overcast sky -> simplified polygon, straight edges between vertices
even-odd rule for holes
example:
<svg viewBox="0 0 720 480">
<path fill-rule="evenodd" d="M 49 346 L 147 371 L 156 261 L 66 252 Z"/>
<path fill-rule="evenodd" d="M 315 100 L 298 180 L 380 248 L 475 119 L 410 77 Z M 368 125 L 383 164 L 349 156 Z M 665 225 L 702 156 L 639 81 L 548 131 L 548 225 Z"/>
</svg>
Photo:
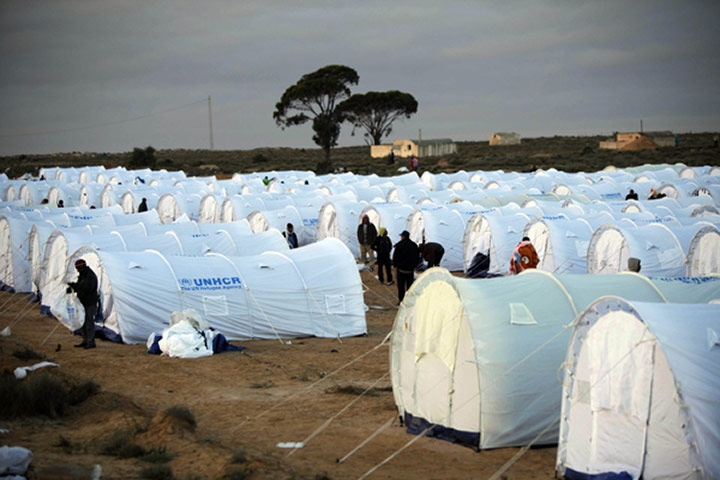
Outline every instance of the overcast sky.
<svg viewBox="0 0 720 480">
<path fill-rule="evenodd" d="M 313 147 L 309 124 L 282 130 L 272 121 L 273 108 L 285 89 L 305 74 L 332 63 L 353 66 L 361 80 L 352 92 L 398 89 L 413 94 L 420 104 L 417 115 L 396 125 L 391 138 L 416 138 L 420 128 L 424 138 L 450 137 L 456 140 L 486 140 L 493 131 L 515 131 L 526 137 L 573 134 L 590 135 L 638 129 L 641 117 L 647 130 L 702 131 L 720 130 L 720 8 L 717 1 L 431 1 L 305 1 L 283 2 L 267 0 L 190 1 L 72 0 L 53 1 L 1 0 L 0 9 L 0 154 L 82 151 L 113 152 L 151 145 L 157 148 L 205 148 L 209 147 L 207 97 L 212 96 L 215 149 L 244 149 L 267 146 Z M 352 127 L 343 125 L 340 145 L 362 145 L 362 135 L 351 136 Z"/>
</svg>

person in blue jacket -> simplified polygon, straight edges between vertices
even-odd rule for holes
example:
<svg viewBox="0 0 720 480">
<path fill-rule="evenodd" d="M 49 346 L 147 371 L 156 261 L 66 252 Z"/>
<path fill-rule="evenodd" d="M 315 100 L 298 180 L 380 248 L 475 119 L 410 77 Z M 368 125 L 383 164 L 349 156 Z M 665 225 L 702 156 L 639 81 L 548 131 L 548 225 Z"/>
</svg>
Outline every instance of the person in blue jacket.
<svg viewBox="0 0 720 480">
<path fill-rule="evenodd" d="M 291 250 L 292 249 L 298 248 L 298 241 L 296 233 L 294 232 L 294 228 L 292 223 L 288 223 L 286 226 L 286 230 L 283 234 Z"/>
</svg>

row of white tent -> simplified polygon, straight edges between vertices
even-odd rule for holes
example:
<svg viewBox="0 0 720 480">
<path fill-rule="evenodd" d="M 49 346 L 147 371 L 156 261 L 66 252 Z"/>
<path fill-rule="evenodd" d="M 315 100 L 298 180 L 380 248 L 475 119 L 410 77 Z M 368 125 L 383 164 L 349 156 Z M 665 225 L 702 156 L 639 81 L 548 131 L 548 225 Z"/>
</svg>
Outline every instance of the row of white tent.
<svg viewBox="0 0 720 480">
<path fill-rule="evenodd" d="M 32 210 L 5 208 L 0 221 L 0 285 L 18 292 L 38 293 L 43 311 L 50 312 L 70 328 L 73 311 L 65 286 L 76 276 L 74 261 L 84 258 L 99 278 L 102 332 L 106 337 L 128 343 L 144 342 L 151 333 L 164 329 L 173 311 L 195 308 L 230 339 L 281 338 L 311 335 L 337 337 L 359 335 L 366 332 L 361 282 L 352 254 L 343 244 L 332 239 L 292 251 L 278 230 L 273 228 L 254 235 L 247 220 L 219 224 L 184 221 L 163 225 L 155 210 L 137 214 L 125 214 L 117 207 L 93 210 L 77 208 L 58 209 L 43 207 Z"/>
<path fill-rule="evenodd" d="M 427 171 L 420 177 L 414 172 L 393 177 L 363 176 L 350 174 L 316 176 L 311 172 L 289 171 L 234 175 L 232 179 L 218 180 L 214 177 L 186 177 L 183 172 L 124 171 L 124 176 L 116 173 L 112 181 L 104 180 L 109 173 L 100 167 L 86 167 L 82 169 L 43 169 L 43 182 L 23 180 L 0 180 L 0 201 L 21 200 L 25 205 L 38 204 L 43 197 L 54 203 L 62 197 L 67 206 L 82 205 L 105 207 L 120 204 L 127 213 L 133 212 L 142 197 L 147 198 L 151 205 L 173 209 L 172 200 L 159 201 L 163 195 L 169 195 L 177 201 L 179 197 L 185 197 L 185 203 L 176 207 L 192 218 L 207 221 L 227 220 L 232 208 L 226 201 L 233 196 L 262 193 L 329 196 L 349 194 L 357 201 L 381 201 L 410 203 L 427 202 L 444 203 L 465 200 L 487 207 L 503 206 L 515 195 L 546 195 L 551 198 L 574 197 L 581 201 L 604 200 L 622 200 L 629 190 L 633 189 L 644 199 L 653 187 L 671 198 L 685 198 L 702 195 L 710 196 L 716 204 L 720 199 L 720 167 L 686 167 L 682 165 L 647 165 L 629 169 L 570 174 L 552 169 L 528 174 L 498 171 L 457 172 L 452 174 L 433 174 Z M 265 177 L 273 177 L 268 186 L 261 179 Z M 96 182 L 88 181 L 93 175 L 98 177 Z M 215 202 L 208 200 L 208 196 L 215 197 Z M 215 205 L 201 205 L 204 201 Z"/>
<path fill-rule="evenodd" d="M 441 266 L 454 271 L 467 270 L 478 252 L 489 256 L 491 273 L 504 273 L 514 245 L 524 236 L 530 237 L 541 258 L 540 269 L 552 272 L 585 273 L 610 273 L 627 270 L 627 257 L 640 258 L 645 273 L 665 276 L 698 275 L 720 272 L 720 218 L 717 207 L 711 204 L 694 204 L 681 208 L 671 199 L 636 202 L 597 202 L 562 206 L 555 202 L 534 200 L 532 205 L 521 208 L 514 203 L 498 208 L 480 209 L 466 201 L 446 205 L 424 204 L 418 207 L 397 203 L 370 203 L 347 201 L 330 201 L 323 203 L 321 196 L 315 206 L 298 207 L 291 205 L 292 197 L 276 200 L 287 205 L 269 210 L 257 210 L 257 199 L 248 195 L 237 200 L 246 205 L 247 219 L 253 232 L 258 233 L 271 229 L 284 230 L 287 223 L 293 223 L 301 246 L 330 237 L 340 239 L 358 257 L 359 251 L 356 230 L 362 216 L 367 215 L 377 227 L 384 227 L 393 235 L 407 229 L 415 242 L 434 241 L 443 244 L 446 252 Z M 92 220 L 95 224 L 113 225 L 125 216 L 117 206 L 106 209 L 6 208 L 24 220 L 43 219 L 47 225 Z M 159 217 L 153 209 L 143 216 Z"/>
<path fill-rule="evenodd" d="M 522 236 L 529 236 L 542 258 L 539 269 L 557 273 L 611 273 L 626 270 L 628 257 L 640 258 L 644 273 L 663 276 L 699 275 L 719 272 L 720 238 L 718 209 L 710 196 L 647 201 L 588 201 L 558 195 L 528 195 L 526 192 L 507 197 L 491 197 L 503 206 L 485 207 L 467 200 L 445 197 L 446 204 L 420 199 L 420 204 L 357 201 L 357 176 L 350 174 L 328 177 L 328 184 L 337 190 L 334 194 L 310 183 L 321 178 L 303 172 L 275 172 L 269 187 L 265 187 L 259 174 L 248 175 L 230 181 L 258 182 L 269 190 L 272 185 L 290 184 L 310 188 L 304 193 L 269 193 L 235 195 L 221 201 L 213 193 L 204 197 L 190 193 L 177 199 L 170 193 L 157 196 L 155 208 L 139 216 L 122 214 L 125 210 L 118 206 L 89 210 L 86 207 L 68 207 L 62 210 L 48 205 L 21 207 L 11 202 L 3 209 L 8 216 L 19 220 L 2 219 L 0 246 L 10 251 L 25 243 L 26 235 L 31 234 L 27 246 L 33 266 L 39 259 L 37 244 L 27 226 L 36 221 L 49 238 L 49 232 L 57 226 L 128 224 L 127 217 L 165 223 L 186 220 L 191 197 L 203 205 L 213 204 L 207 217 L 198 218 L 198 224 L 213 223 L 219 207 L 224 221 L 246 220 L 255 234 L 274 228 L 282 231 L 288 223 L 293 223 L 301 246 L 330 237 L 340 239 L 357 256 L 360 253 L 355 231 L 362 216 L 367 215 L 377 227 L 386 227 L 392 236 L 403 230 L 409 230 L 412 240 L 441 242 L 446 252 L 441 265 L 449 270 L 467 270 L 477 253 L 489 255 L 491 273 L 504 273 L 513 247 Z M 174 182 L 187 181 L 173 188 L 193 191 L 192 186 L 208 189 L 214 182 L 206 179 L 188 179 L 182 175 L 157 172 Z M 377 184 L 398 184 L 394 190 L 423 185 L 415 173 L 393 177 Z M 26 279 L 13 279 L 6 266 L 2 282 L 21 290 L 27 285 Z M 78 174 L 56 168 L 55 177 L 71 177 Z M 608 173 L 596 177 L 599 183 L 614 183 Z M 699 176 L 708 183 L 720 178 L 710 175 Z M 641 175 L 658 175 L 657 172 L 677 171 L 669 168 Z M 26 182 L 38 188 L 48 182 Z M 67 183 L 85 188 L 94 184 Z M 452 193 L 450 190 L 432 192 L 438 195 Z M 617 176 L 631 174 L 626 172 L 610 172 Z M 14 270 L 16 276 L 24 270 L 19 266 Z M 569 175 L 562 172 L 554 172 L 563 178 Z M 438 176 L 438 182 L 451 176 Z M 147 172 L 142 172 L 146 179 L 152 178 Z M 373 175 L 361 180 L 369 183 Z M 520 174 L 506 174 L 512 179 Z"/>
<path fill-rule="evenodd" d="M 484 449 L 513 446 L 559 444 L 557 469 L 568 478 L 718 478 L 720 474 L 720 332 L 720 306 L 707 303 L 720 303 L 720 277 L 682 278 L 649 278 L 633 273 L 609 275 L 554 275 L 533 269 L 516 276 L 481 280 L 461 279 L 435 267 L 416 279 L 400 307 L 391 334 L 390 371 L 397 410 L 410 431 L 468 444 Z"/>
</svg>

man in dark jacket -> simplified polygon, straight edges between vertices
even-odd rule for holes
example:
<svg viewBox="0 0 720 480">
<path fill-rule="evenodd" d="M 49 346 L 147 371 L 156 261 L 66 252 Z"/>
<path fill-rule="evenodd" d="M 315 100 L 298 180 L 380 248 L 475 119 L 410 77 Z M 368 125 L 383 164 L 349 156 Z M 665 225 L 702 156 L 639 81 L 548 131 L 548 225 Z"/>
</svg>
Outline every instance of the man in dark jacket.
<svg viewBox="0 0 720 480">
<path fill-rule="evenodd" d="M 630 189 L 628 194 L 626 195 L 625 200 L 636 200 L 636 202 L 639 198 L 637 193 L 632 189 Z"/>
<path fill-rule="evenodd" d="M 387 235 L 387 230 L 382 226 L 379 231 L 379 235 L 376 239 L 372 247 L 377 252 L 378 278 L 379 282 L 387 285 L 391 285 L 394 283 L 391 269 L 391 260 L 390 256 L 393 246 L 391 241 Z M 384 281 L 383 267 L 387 275 L 388 282 L 386 284 Z"/>
<path fill-rule="evenodd" d="M 83 306 L 85 311 L 85 316 L 83 325 L 81 330 L 83 341 L 74 347 L 88 349 L 95 348 L 95 330 L 94 319 L 97 313 L 98 301 L 99 301 L 98 290 L 98 283 L 96 275 L 86 264 L 85 260 L 80 259 L 75 262 L 75 266 L 79 274 L 77 281 L 68 284 L 67 294 L 73 291 L 77 293 L 78 299 Z"/>
<path fill-rule="evenodd" d="M 146 198 L 142 198 L 142 200 L 138 207 L 137 211 L 138 213 L 147 212 L 148 210 L 147 202 Z"/>
<path fill-rule="evenodd" d="M 435 267 L 440 265 L 440 262 L 444 254 L 444 249 L 441 244 L 432 242 L 427 242 L 429 243 L 424 243 L 419 246 L 419 250 L 422 257 L 425 262 L 427 262 L 429 268 Z"/>
<path fill-rule="evenodd" d="M 298 248 L 298 241 L 296 233 L 294 231 L 294 227 L 292 223 L 288 223 L 286 226 L 286 230 L 282 234 L 285 238 L 287 242 L 290 249 Z"/>
<path fill-rule="evenodd" d="M 414 279 L 414 271 L 418 263 L 420 254 L 419 249 L 416 243 L 409 239 L 409 231 L 403 231 L 400 235 L 402 240 L 396 244 L 393 254 L 392 262 L 396 269 L 396 274 L 398 289 L 399 304 L 403 300 L 406 291 L 410 286 Z"/>
<path fill-rule="evenodd" d="M 377 237 L 377 228 L 369 221 L 369 217 L 367 215 L 363 215 L 362 222 L 358 227 L 357 231 L 357 235 L 360 248 L 360 263 L 368 263 L 367 257 L 369 257 L 369 263 L 372 268 L 374 261 L 374 251 L 372 247 Z"/>
</svg>

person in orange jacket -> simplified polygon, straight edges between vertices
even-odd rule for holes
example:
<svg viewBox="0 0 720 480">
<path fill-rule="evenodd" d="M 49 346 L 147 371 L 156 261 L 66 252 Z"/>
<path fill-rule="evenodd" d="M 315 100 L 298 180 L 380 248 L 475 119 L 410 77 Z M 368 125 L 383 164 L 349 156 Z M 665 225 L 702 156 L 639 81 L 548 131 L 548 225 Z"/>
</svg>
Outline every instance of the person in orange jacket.
<svg viewBox="0 0 720 480">
<path fill-rule="evenodd" d="M 534 247 L 530 241 L 529 237 L 523 237 L 522 241 L 516 245 L 511 257 L 509 271 L 510 275 L 516 275 L 529 268 L 536 268 L 539 263 L 539 257 Z"/>
</svg>

